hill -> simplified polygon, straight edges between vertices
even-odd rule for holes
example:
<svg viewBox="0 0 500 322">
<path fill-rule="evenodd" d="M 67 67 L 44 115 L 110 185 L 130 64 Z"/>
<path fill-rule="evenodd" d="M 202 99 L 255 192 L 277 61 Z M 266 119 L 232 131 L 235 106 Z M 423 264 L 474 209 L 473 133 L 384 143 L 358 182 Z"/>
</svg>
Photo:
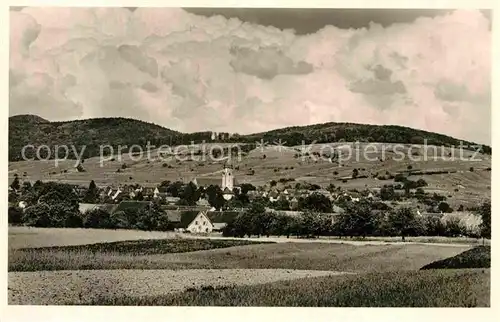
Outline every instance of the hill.
<svg viewBox="0 0 500 322">
<path fill-rule="evenodd" d="M 51 147 L 51 153 L 53 158 L 54 147 L 59 145 L 76 146 L 80 152 L 80 147 L 85 145 L 84 158 L 98 156 L 100 152 L 100 146 L 110 144 L 114 146 L 120 145 L 129 147 L 135 144 L 146 146 L 148 139 L 153 145 L 160 143 L 164 144 L 175 143 L 182 137 L 182 133 L 167 129 L 158 125 L 132 119 L 122 118 L 99 118 L 61 122 L 50 122 L 34 115 L 18 115 L 9 118 L 9 161 L 23 161 L 21 151 L 25 145 L 31 144 L 36 147 L 44 145 Z M 27 148 L 26 153 L 27 158 L 36 158 L 35 151 Z M 46 158 L 48 153 L 47 149 L 41 149 L 40 154 L 41 158 Z M 69 158 L 76 158 L 72 152 Z"/>
<path fill-rule="evenodd" d="M 37 147 L 46 145 L 52 148 L 51 155 L 54 156 L 54 147 L 64 145 L 69 146 L 74 145 L 79 152 L 85 144 L 84 158 L 99 156 L 101 145 L 126 146 L 138 145 L 144 148 L 148 142 L 153 146 L 185 144 L 207 142 L 246 143 L 253 147 L 257 141 L 272 142 L 280 142 L 287 146 L 295 146 L 303 143 L 350 142 L 376 142 L 414 144 L 424 144 L 426 139 L 428 145 L 447 146 L 473 145 L 474 143 L 457 139 L 444 135 L 400 126 L 388 125 L 372 125 L 348 123 L 329 123 L 290 127 L 264 132 L 247 135 L 231 135 L 227 133 L 219 133 L 217 138 L 213 141 L 211 132 L 180 133 L 152 123 L 126 118 L 99 118 L 61 122 L 50 122 L 36 115 L 17 115 L 9 118 L 9 161 L 19 161 L 23 160 L 21 152 L 24 146 L 31 144 Z M 25 154 L 29 158 L 37 158 L 35 151 L 28 149 Z M 40 154 L 41 159 L 46 158 L 48 153 L 47 149 L 41 149 Z M 491 147 L 484 147 L 483 152 L 491 154 Z M 75 154 L 71 153 L 70 158 L 76 159 Z"/>
<path fill-rule="evenodd" d="M 248 135 L 244 138 L 254 141 L 262 139 L 265 141 L 286 141 L 288 145 L 301 145 L 303 140 L 307 144 L 314 142 L 318 143 L 335 142 L 353 142 L 357 141 L 364 142 L 396 143 L 411 144 L 424 144 L 426 139 L 428 145 L 447 146 L 459 146 L 461 143 L 467 145 L 475 145 L 474 143 L 440 134 L 401 126 L 391 125 L 376 125 L 349 123 L 340 123 L 331 122 L 304 126 L 296 126 L 273 130 L 265 132 Z"/>
</svg>

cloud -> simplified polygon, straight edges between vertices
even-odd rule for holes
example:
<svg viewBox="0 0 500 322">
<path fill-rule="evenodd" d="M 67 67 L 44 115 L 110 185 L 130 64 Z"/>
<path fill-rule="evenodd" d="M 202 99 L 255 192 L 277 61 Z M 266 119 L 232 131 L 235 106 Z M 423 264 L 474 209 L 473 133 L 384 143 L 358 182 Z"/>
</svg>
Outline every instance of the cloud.
<svg viewBox="0 0 500 322">
<path fill-rule="evenodd" d="M 233 18 L 197 16 L 178 8 L 138 8 L 133 11 L 122 8 L 26 8 L 10 12 L 10 114 L 32 113 L 48 119 L 69 119 L 108 116 L 126 116 L 154 122 L 181 131 L 226 131 L 244 133 L 263 131 L 278 127 L 335 121 L 380 124 L 397 124 L 429 130 L 483 143 L 490 143 L 491 138 L 491 32 L 488 19 L 478 11 L 457 11 L 432 18 L 420 18 L 412 23 L 396 24 L 386 27 L 372 23 L 368 28 L 344 30 L 330 25 L 309 35 L 296 35 L 293 31 L 247 23 Z"/>
<path fill-rule="evenodd" d="M 271 79 L 280 74 L 307 74 L 313 71 L 312 65 L 303 61 L 296 63 L 290 58 L 285 56 L 279 49 L 273 48 L 264 48 L 257 50 L 253 50 L 245 48 L 231 48 L 231 53 L 233 57 L 230 62 L 235 72 L 240 72 L 266 79 Z"/>
</svg>

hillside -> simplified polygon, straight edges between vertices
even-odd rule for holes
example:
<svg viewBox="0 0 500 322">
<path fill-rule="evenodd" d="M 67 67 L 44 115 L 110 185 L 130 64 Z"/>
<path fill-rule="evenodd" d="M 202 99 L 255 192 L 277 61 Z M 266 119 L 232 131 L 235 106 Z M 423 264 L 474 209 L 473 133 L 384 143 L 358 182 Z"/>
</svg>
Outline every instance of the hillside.
<svg viewBox="0 0 500 322">
<path fill-rule="evenodd" d="M 338 123 L 330 122 L 328 123 L 317 124 L 306 126 L 297 126 L 278 129 L 270 131 L 248 135 L 246 138 L 253 142 L 262 138 L 265 141 L 272 141 L 279 140 L 286 141 L 288 145 L 297 145 L 302 144 L 302 140 L 306 143 L 311 143 L 315 141 L 318 143 L 333 142 L 335 141 L 356 142 L 354 141 L 367 142 L 400 143 L 409 144 L 424 144 L 424 140 L 427 140 L 427 144 L 441 146 L 459 146 L 461 143 L 467 145 L 474 145 L 474 143 L 440 134 L 401 126 L 389 125 L 377 125 L 346 123 Z"/>
<path fill-rule="evenodd" d="M 183 134 L 153 124 L 127 119 L 98 119 L 68 122 L 31 124 L 18 122 L 11 117 L 10 142 L 9 183 L 17 174 L 24 181 L 56 181 L 83 185 L 87 186 L 92 179 L 98 186 L 132 184 L 153 186 L 165 180 L 176 181 L 187 181 L 197 177 L 219 178 L 224 160 L 214 162 L 206 155 L 214 145 L 210 141 L 211 132 Z M 315 155 L 322 153 L 323 144 L 313 144 L 309 155 L 298 157 L 301 146 L 280 150 L 271 145 L 261 149 L 253 149 L 258 138 L 264 138 L 271 143 L 271 133 L 277 133 L 278 137 L 290 144 L 286 136 L 302 132 L 310 138 L 316 133 L 328 132 L 348 125 L 328 123 L 303 127 L 288 128 L 269 132 L 230 138 L 228 143 L 216 143 L 227 148 L 236 142 L 246 145 L 240 158 L 231 156 L 235 176 L 240 183 L 250 183 L 257 186 L 268 184 L 271 180 L 284 181 L 285 185 L 294 186 L 298 183 L 314 183 L 326 188 L 330 184 L 349 190 L 380 189 L 383 185 L 395 183 L 391 176 L 407 170 L 410 165 L 413 170 L 412 180 L 424 179 L 429 185 L 424 190 L 429 193 L 437 193 L 447 197 L 447 201 L 455 210 L 460 206 L 477 206 L 482 200 L 491 196 L 491 156 L 470 151 L 447 147 L 436 149 L 435 155 L 431 147 L 413 146 L 410 153 L 421 158 L 411 160 L 408 156 L 399 162 L 392 143 L 364 143 L 360 143 L 359 149 L 373 152 L 366 155 L 361 153 L 359 158 L 352 157 L 341 162 L 330 162 L 327 158 L 314 159 Z M 204 149 L 206 153 L 182 161 L 168 157 L 159 157 L 158 151 L 151 151 L 151 157 L 137 160 L 127 153 L 113 159 L 109 158 L 104 162 L 98 157 L 100 144 L 131 145 L 151 141 L 153 145 L 169 144 L 171 137 L 172 143 L 207 140 Z M 75 169 L 76 160 L 54 162 L 26 161 L 12 161 L 13 156 L 19 156 L 22 144 L 64 144 L 87 144 L 84 173 Z M 401 127 L 360 125 L 349 125 L 358 131 L 354 138 L 361 138 L 362 133 L 386 133 L 387 141 L 398 136 L 401 143 L 414 135 L 426 132 Z M 347 157 L 352 146 L 347 142 L 343 143 L 333 140 L 328 144 Z M 459 143 L 450 138 L 430 132 L 429 137 L 440 138 L 450 143 Z M 343 180 L 352 176 L 355 168 L 360 173 L 355 180 Z M 96 153 L 92 158 L 89 153 Z"/>
<path fill-rule="evenodd" d="M 114 146 L 131 146 L 135 144 L 146 146 L 148 140 L 153 144 L 168 144 L 177 142 L 183 134 L 154 124 L 127 118 L 100 118 L 62 122 L 50 122 L 34 115 L 18 115 L 9 118 L 9 161 L 19 161 L 23 159 L 21 153 L 23 146 L 31 144 L 37 147 L 43 145 L 49 146 L 53 149 L 57 145 L 74 145 L 80 151 L 81 146 L 86 145 L 84 157 L 98 156 L 100 152 L 100 146 L 110 144 Z M 36 158 L 35 152 L 31 149 L 27 149 L 26 154 L 27 158 Z M 42 158 L 45 158 L 48 152 L 43 148 L 40 152 Z M 69 158 L 76 158 L 72 152 Z"/>
<path fill-rule="evenodd" d="M 80 151 L 81 146 L 86 145 L 83 158 L 98 156 L 100 152 L 99 145 L 126 146 L 138 145 L 145 147 L 148 141 L 153 146 L 187 144 L 193 141 L 197 143 L 205 142 L 214 142 L 211 138 L 211 132 L 183 133 L 171 130 L 155 124 L 127 118 L 99 118 L 61 122 L 50 122 L 35 115 L 17 115 L 9 118 L 9 161 L 22 161 L 21 149 L 30 143 L 36 147 L 46 145 L 52 148 L 57 145 L 73 145 Z M 258 141 L 274 142 L 279 141 L 288 146 L 300 145 L 303 141 L 307 144 L 314 142 L 318 143 L 333 142 L 377 142 L 415 144 L 423 144 L 426 139 L 427 144 L 441 146 L 457 146 L 461 144 L 472 145 L 473 143 L 464 141 L 440 134 L 399 126 L 387 125 L 371 125 L 348 123 L 331 123 L 291 127 L 247 135 L 235 135 L 230 137 L 228 133 L 219 133 L 219 137 L 215 141 L 254 144 Z M 37 158 L 32 148 L 28 149 L 26 154 L 27 158 Z M 41 157 L 45 159 L 48 152 L 45 148 L 41 153 Z M 485 147 L 484 152 L 491 153 L 491 148 Z M 71 153 L 70 158 L 76 159 L 75 155 Z"/>
</svg>

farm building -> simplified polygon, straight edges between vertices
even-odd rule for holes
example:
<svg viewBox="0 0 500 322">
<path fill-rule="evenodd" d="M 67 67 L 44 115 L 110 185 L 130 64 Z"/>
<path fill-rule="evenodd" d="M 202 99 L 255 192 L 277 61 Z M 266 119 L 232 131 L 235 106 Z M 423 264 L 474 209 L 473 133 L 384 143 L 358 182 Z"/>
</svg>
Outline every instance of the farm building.
<svg viewBox="0 0 500 322">
<path fill-rule="evenodd" d="M 215 211 L 191 211 L 167 210 L 168 221 L 172 223 L 173 227 L 180 231 L 184 231 L 192 233 L 210 233 L 216 231 L 221 231 L 226 226 L 228 222 L 235 218 L 240 213 L 228 211 L 223 212 Z"/>
</svg>

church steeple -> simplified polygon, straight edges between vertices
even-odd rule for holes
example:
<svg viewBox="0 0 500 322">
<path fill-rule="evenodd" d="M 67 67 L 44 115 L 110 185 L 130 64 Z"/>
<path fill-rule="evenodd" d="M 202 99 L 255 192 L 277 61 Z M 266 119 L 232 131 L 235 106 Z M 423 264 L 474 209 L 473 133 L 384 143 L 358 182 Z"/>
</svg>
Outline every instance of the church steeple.
<svg viewBox="0 0 500 322">
<path fill-rule="evenodd" d="M 234 183 L 234 179 L 232 171 L 232 166 L 226 163 L 225 162 L 222 176 L 222 187 L 221 187 L 223 191 L 227 188 L 228 190 L 233 191 Z"/>
</svg>

